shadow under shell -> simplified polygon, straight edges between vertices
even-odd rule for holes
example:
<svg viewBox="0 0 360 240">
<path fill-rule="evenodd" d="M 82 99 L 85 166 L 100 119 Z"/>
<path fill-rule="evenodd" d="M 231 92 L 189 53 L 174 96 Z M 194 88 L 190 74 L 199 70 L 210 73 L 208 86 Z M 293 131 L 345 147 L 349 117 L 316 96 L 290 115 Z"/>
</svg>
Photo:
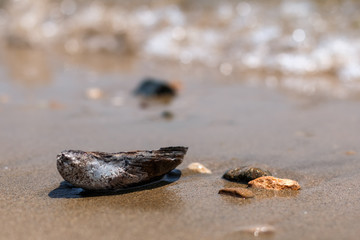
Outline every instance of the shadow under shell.
<svg viewBox="0 0 360 240">
<path fill-rule="evenodd" d="M 49 192 L 48 196 L 52 198 L 77 198 L 92 197 L 114 195 L 126 194 L 128 193 L 145 190 L 148 190 L 164 186 L 172 183 L 178 180 L 181 176 L 181 171 L 176 169 L 158 178 L 153 180 L 150 182 L 118 190 L 110 190 L 92 191 L 73 186 L 73 185 L 66 181 L 61 182 L 59 186 L 55 189 Z"/>
</svg>

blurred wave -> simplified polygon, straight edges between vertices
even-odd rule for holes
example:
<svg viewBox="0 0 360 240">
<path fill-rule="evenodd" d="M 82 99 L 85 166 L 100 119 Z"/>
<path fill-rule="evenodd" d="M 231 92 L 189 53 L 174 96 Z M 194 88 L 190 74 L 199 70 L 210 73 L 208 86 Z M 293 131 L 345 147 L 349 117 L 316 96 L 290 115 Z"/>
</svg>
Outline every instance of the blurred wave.
<svg viewBox="0 0 360 240">
<path fill-rule="evenodd" d="M 360 20 L 357 9 L 360 9 L 360 1 L 337 1 L 333 0 L 323 1 L 282 1 L 278 0 L 262 1 L 208 1 L 172 0 L 150 1 L 130 1 L 40 0 L 36 1 L 24 0 L 0 1 L 0 41 L 3 49 L 12 48 L 38 48 L 61 52 L 76 57 L 99 53 L 120 56 L 135 57 L 146 57 L 171 61 L 185 65 L 198 64 L 203 67 L 217 69 L 224 76 L 245 78 L 252 74 L 256 74 L 264 85 L 271 87 L 279 87 L 306 94 L 323 93 L 337 98 L 360 97 Z"/>
</svg>

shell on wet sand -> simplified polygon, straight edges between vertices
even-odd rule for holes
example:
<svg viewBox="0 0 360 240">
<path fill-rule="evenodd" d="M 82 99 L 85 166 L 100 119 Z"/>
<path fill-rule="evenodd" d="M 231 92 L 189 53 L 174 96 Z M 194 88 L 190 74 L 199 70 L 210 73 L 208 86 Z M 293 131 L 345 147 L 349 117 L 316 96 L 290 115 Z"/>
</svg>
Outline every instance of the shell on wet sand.
<svg viewBox="0 0 360 240">
<path fill-rule="evenodd" d="M 168 147 L 150 151 L 137 151 L 113 153 L 97 152 L 87 152 L 79 150 L 69 150 L 61 152 L 57 157 L 57 168 L 61 176 L 67 181 L 75 186 L 88 190 L 118 190 L 152 181 L 164 175 L 177 167 L 181 163 L 188 148 L 179 146 L 177 147 Z"/>
</svg>

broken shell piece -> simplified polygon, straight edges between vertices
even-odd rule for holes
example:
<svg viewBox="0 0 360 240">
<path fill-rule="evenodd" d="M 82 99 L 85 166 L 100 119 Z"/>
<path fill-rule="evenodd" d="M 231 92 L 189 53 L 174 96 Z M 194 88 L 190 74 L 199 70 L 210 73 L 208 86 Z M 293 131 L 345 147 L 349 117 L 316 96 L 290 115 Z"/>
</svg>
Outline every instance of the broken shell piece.
<svg viewBox="0 0 360 240">
<path fill-rule="evenodd" d="M 192 163 L 188 165 L 188 169 L 195 172 L 206 174 L 211 174 L 212 172 L 211 170 L 207 168 L 203 165 L 201 163 L 195 162 L 193 163 Z"/>
<path fill-rule="evenodd" d="M 256 225 L 252 226 L 249 226 L 240 228 L 238 231 L 240 233 L 246 234 L 250 234 L 254 236 L 255 237 L 263 236 L 267 236 L 271 235 L 275 233 L 275 229 L 273 226 L 269 225 Z"/>
<path fill-rule="evenodd" d="M 248 183 L 251 187 L 272 190 L 283 190 L 285 189 L 298 190 L 301 188 L 298 182 L 288 179 L 283 179 L 277 178 L 270 176 L 264 176 L 251 181 Z"/>
<path fill-rule="evenodd" d="M 357 153 L 355 151 L 349 150 L 351 151 L 348 151 L 344 154 L 351 156 L 349 155 L 354 155 Z"/>
<path fill-rule="evenodd" d="M 86 94 L 87 98 L 94 100 L 96 100 L 100 99 L 104 96 L 104 92 L 99 88 L 90 88 L 86 90 Z"/>
<path fill-rule="evenodd" d="M 231 195 L 232 196 L 243 198 L 253 198 L 254 196 L 253 192 L 251 190 L 244 188 L 224 188 L 219 191 L 219 194 Z"/>
<path fill-rule="evenodd" d="M 70 150 L 61 152 L 57 157 L 57 168 L 60 174 L 65 180 L 77 187 L 89 190 L 118 190 L 152 181 L 166 174 L 178 166 L 182 161 L 187 151 L 188 147 L 167 147 L 151 151 L 139 151 L 112 153 L 96 152 L 86 152 L 78 150 Z"/>
</svg>

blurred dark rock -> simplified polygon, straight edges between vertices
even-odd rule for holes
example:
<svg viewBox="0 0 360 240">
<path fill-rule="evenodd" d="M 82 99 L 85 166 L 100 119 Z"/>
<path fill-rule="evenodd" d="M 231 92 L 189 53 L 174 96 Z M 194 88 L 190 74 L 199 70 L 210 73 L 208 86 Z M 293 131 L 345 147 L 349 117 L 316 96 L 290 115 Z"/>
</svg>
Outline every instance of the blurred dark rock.
<svg viewBox="0 0 360 240">
<path fill-rule="evenodd" d="M 176 93 L 176 91 L 171 85 L 164 81 L 152 78 L 145 78 L 134 92 L 136 94 L 135 95 L 149 98 L 150 97 L 175 97 Z"/>
</svg>

